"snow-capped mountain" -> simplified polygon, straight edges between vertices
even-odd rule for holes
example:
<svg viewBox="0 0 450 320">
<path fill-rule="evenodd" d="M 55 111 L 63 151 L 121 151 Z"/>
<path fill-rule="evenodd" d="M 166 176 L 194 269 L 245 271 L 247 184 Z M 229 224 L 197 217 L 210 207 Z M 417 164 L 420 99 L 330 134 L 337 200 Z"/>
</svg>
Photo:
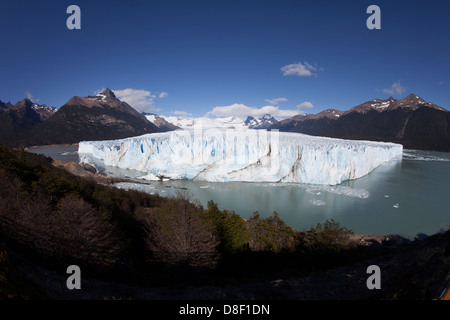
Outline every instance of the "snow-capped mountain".
<svg viewBox="0 0 450 320">
<path fill-rule="evenodd" d="M 381 141 L 399 143 L 408 149 L 417 149 L 450 152 L 450 112 L 434 103 L 428 102 L 413 93 L 402 99 L 395 99 L 391 97 L 387 99 L 376 99 L 365 102 L 346 111 L 330 109 L 314 115 L 298 115 L 275 124 L 269 129 L 276 129 L 283 131 L 295 132 L 313 135 L 347 139 Z"/>
<path fill-rule="evenodd" d="M 258 119 L 257 119 L 252 116 L 248 116 L 244 123 L 249 129 L 266 129 L 275 124 L 279 122 L 277 120 L 269 114 L 267 114 L 262 117 Z"/>
<path fill-rule="evenodd" d="M 6 145 L 13 146 L 22 144 L 28 137 L 33 135 L 32 130 L 46 119 L 46 113 L 40 111 L 44 110 L 45 107 L 41 108 L 28 99 L 24 99 L 13 105 L 10 103 L 3 104 L 2 111 L 0 113 L 0 142 Z"/>
<path fill-rule="evenodd" d="M 58 109 L 47 105 L 34 103 L 28 99 L 24 99 L 14 104 L 0 102 L 0 142 L 10 146 L 21 146 L 76 143 L 82 140 L 116 139 L 161 131 L 143 115 L 125 102 L 118 99 L 109 88 L 96 95 L 83 97 L 75 96 Z"/>
<path fill-rule="evenodd" d="M 201 128 L 212 128 L 235 129 L 248 129 L 244 124 L 242 119 L 235 117 L 212 118 L 208 117 L 186 117 L 166 116 L 162 116 L 167 122 L 171 123 L 180 128 L 186 129 Z"/>
<path fill-rule="evenodd" d="M 182 129 L 205 128 L 239 129 L 265 129 L 274 124 L 279 123 L 275 118 L 268 114 L 258 119 L 251 116 L 248 116 L 245 120 L 241 118 L 232 116 L 228 117 L 215 118 L 207 117 L 185 117 L 167 116 L 150 114 L 146 114 L 147 119 L 158 126 L 157 121 L 163 120 L 170 124 Z"/>
<path fill-rule="evenodd" d="M 57 108 L 45 105 L 46 104 L 41 105 L 34 103 L 31 107 L 33 110 L 37 112 L 40 116 L 41 120 L 46 120 L 56 112 L 59 110 Z"/>
<path fill-rule="evenodd" d="M 57 111 L 54 115 L 44 122 L 36 129 L 36 133 L 55 143 L 73 143 L 82 140 L 90 140 L 113 139 L 139 135 L 147 133 L 158 132 L 158 128 L 147 120 L 145 116 L 138 112 L 128 104 L 118 99 L 110 89 L 106 89 L 105 91 L 93 96 L 82 97 L 78 96 L 73 97 Z"/>
<path fill-rule="evenodd" d="M 409 94 L 408 96 L 402 99 L 394 99 L 392 96 L 385 100 L 381 99 L 376 99 L 368 101 L 349 110 L 347 113 L 356 112 L 364 113 L 371 110 L 382 112 L 395 110 L 399 108 L 404 109 L 409 109 L 413 111 L 417 110 L 420 107 L 427 107 L 438 110 L 443 111 L 448 111 L 443 108 L 435 104 L 426 101 L 420 97 L 414 94 Z"/>
<path fill-rule="evenodd" d="M 14 105 L 9 102 L 5 103 L 0 100 L 0 111 L 14 110 L 17 111 L 23 109 L 28 109 L 26 108 L 33 110 L 39 115 L 41 120 L 44 121 L 56 112 L 58 111 L 58 109 L 54 107 L 48 106 L 44 104 L 41 105 L 33 102 L 27 98 L 20 101 Z"/>
<path fill-rule="evenodd" d="M 156 114 L 150 113 L 145 113 L 144 111 L 143 115 L 144 114 L 148 121 L 149 121 L 154 124 L 158 128 L 160 132 L 172 131 L 173 130 L 179 129 L 179 127 L 171 123 L 170 123 L 161 116 Z"/>
</svg>

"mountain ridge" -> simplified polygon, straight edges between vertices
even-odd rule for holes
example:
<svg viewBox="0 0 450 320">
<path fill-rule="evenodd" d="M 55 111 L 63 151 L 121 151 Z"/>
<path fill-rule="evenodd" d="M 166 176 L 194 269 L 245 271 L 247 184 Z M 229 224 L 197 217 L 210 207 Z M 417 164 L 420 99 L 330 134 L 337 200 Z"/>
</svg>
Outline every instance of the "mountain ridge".
<svg viewBox="0 0 450 320">
<path fill-rule="evenodd" d="M 158 132 L 157 126 L 147 120 L 145 116 L 126 103 L 118 99 L 110 89 L 106 89 L 105 91 L 94 96 L 81 97 L 75 96 L 68 100 L 65 104 L 55 111 L 56 108 L 35 104 L 28 99 L 24 99 L 0 112 L 0 141 L 8 146 L 21 147 L 40 145 L 77 143 L 83 140 L 96 140 L 117 139 L 149 133 Z"/>
<path fill-rule="evenodd" d="M 25 139 L 30 135 L 33 127 L 41 123 L 45 118 L 33 108 L 34 104 L 31 100 L 27 99 L 19 100 L 14 106 L 10 102 L 6 103 L 2 103 L 2 108 L 0 108 L 0 141 L 6 144 Z"/>
<path fill-rule="evenodd" d="M 366 140 L 399 143 L 407 149 L 415 149 L 450 152 L 450 112 L 434 103 L 428 102 L 412 93 L 402 99 L 375 99 L 367 101 L 345 111 L 334 109 L 328 109 L 316 114 L 301 114 L 279 121 L 267 114 L 257 119 L 249 114 L 245 120 L 234 117 L 218 118 L 207 118 L 171 117 L 139 112 L 125 102 L 118 99 L 112 90 L 107 89 L 97 94 L 84 97 L 74 96 L 58 109 L 35 103 L 28 99 L 21 100 L 14 105 L 0 101 L 0 142 L 10 146 L 23 146 L 76 143 L 85 140 L 105 140 L 118 139 L 150 133 L 176 130 L 182 128 L 194 128 L 200 126 L 207 128 L 261 129 L 287 131 L 319 136 L 356 140 Z"/>
<path fill-rule="evenodd" d="M 256 118 L 252 116 L 248 116 L 244 123 L 249 129 L 266 129 L 275 124 L 279 122 L 274 117 L 269 114 L 265 114 L 265 115 L 257 119 Z"/>
<path fill-rule="evenodd" d="M 269 130 L 277 129 L 281 131 L 304 133 L 312 135 L 346 139 L 380 141 L 398 143 L 402 144 L 406 149 L 415 149 L 435 151 L 450 152 L 450 112 L 434 103 L 428 102 L 414 94 L 410 94 L 406 97 L 398 100 L 391 97 L 385 100 L 381 99 L 376 99 L 365 102 L 346 111 L 341 111 L 333 109 L 328 109 L 316 115 L 298 115 L 280 122 L 270 127 Z"/>
</svg>

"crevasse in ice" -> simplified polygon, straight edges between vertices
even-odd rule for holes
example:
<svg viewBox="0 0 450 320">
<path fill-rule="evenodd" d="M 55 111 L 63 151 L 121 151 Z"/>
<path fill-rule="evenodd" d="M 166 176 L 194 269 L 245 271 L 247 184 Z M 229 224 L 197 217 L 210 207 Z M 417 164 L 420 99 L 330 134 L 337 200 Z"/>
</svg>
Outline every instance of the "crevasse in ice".
<svg viewBox="0 0 450 320">
<path fill-rule="evenodd" d="M 144 179 L 156 180 L 162 177 L 173 179 L 185 179 L 218 182 L 234 181 L 253 182 L 282 182 L 335 185 L 350 179 L 356 179 L 367 174 L 383 163 L 395 158 L 400 158 L 403 151 L 402 145 L 389 143 L 366 141 L 356 141 L 310 136 L 302 134 L 260 130 L 237 130 L 210 129 L 206 130 L 180 130 L 162 133 L 156 133 L 123 139 L 106 141 L 84 141 L 79 143 L 80 162 L 90 162 L 92 157 L 101 160 L 105 165 L 128 169 L 133 169 L 145 172 Z"/>
</svg>

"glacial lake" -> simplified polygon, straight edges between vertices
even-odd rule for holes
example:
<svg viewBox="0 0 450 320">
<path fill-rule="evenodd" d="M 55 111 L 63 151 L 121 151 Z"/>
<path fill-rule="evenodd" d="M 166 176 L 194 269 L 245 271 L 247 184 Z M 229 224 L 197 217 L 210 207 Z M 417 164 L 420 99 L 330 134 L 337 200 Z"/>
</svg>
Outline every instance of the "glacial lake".
<svg viewBox="0 0 450 320">
<path fill-rule="evenodd" d="M 275 210 L 285 222 L 297 230 L 307 230 L 318 223 L 332 218 L 355 233 L 370 234 L 397 234 L 413 239 L 419 232 L 429 235 L 450 229 L 450 153 L 444 153 L 409 150 L 404 150 L 403 158 L 384 163 L 369 174 L 356 180 L 348 181 L 336 186 L 263 183 L 180 181 L 151 182 L 147 184 L 119 183 L 115 186 L 125 189 L 131 188 L 163 196 L 174 195 L 177 189 L 187 189 L 194 199 L 198 199 L 206 208 L 208 200 L 213 200 L 222 209 L 232 210 L 245 218 L 249 218 L 253 212 L 258 211 L 263 217 L 270 216 Z M 46 155 L 57 160 L 78 162 L 77 146 L 58 147 L 30 149 L 29 151 Z M 103 166 L 99 163 L 100 169 L 110 176 L 133 178 L 145 175 L 145 173 Z"/>
</svg>

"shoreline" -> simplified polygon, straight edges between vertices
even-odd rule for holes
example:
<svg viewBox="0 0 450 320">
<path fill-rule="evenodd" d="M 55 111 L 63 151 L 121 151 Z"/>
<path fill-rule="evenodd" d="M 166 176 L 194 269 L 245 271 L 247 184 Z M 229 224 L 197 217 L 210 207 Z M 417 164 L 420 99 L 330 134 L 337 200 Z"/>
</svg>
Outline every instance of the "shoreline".
<svg viewBox="0 0 450 320">
<path fill-rule="evenodd" d="M 53 166 L 59 168 L 63 169 L 72 174 L 80 177 L 93 179 L 96 183 L 103 184 L 113 185 L 115 183 L 121 182 L 125 182 L 141 184 L 150 184 L 152 183 L 143 182 L 130 179 L 122 178 L 111 177 L 99 172 L 93 167 L 89 166 L 89 167 L 81 165 L 79 163 L 71 161 L 64 161 L 52 159 L 53 161 Z"/>
<path fill-rule="evenodd" d="M 56 144 L 44 145 L 32 146 L 24 147 L 25 152 L 26 151 L 32 149 L 49 148 L 63 147 L 72 146 L 77 146 L 80 144 L 78 143 L 68 143 L 64 144 Z"/>
<path fill-rule="evenodd" d="M 93 179 L 96 182 L 101 184 L 114 185 L 115 183 L 124 182 L 134 183 L 147 185 L 151 185 L 151 182 L 146 182 L 123 178 L 118 178 L 107 176 L 106 174 L 100 173 L 93 167 L 85 167 L 75 162 L 55 160 L 53 158 L 53 166 L 63 169 L 77 176 Z M 382 234 L 366 234 L 354 233 L 350 235 L 348 240 L 361 246 L 371 246 L 394 247 L 414 240 L 397 234 L 390 234 L 386 235 Z M 306 231 L 296 230 L 296 232 L 304 232 Z M 241 218 L 245 221 L 247 219 Z"/>
</svg>

